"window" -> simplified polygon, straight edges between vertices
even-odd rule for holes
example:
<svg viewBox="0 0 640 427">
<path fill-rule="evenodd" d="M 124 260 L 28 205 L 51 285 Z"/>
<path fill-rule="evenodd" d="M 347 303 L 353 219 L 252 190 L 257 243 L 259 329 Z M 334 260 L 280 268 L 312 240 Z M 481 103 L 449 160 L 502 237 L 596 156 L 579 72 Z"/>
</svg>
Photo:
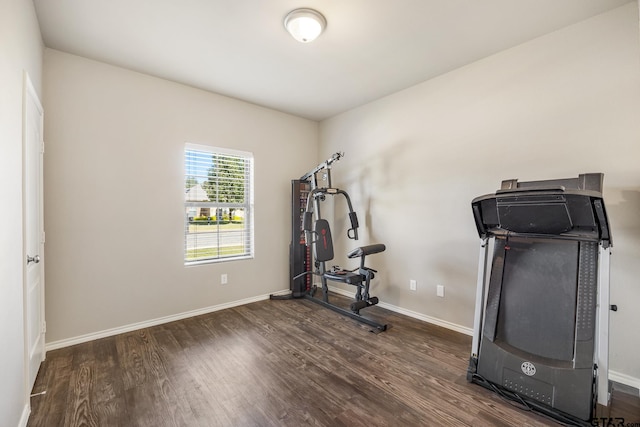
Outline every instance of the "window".
<svg viewBox="0 0 640 427">
<path fill-rule="evenodd" d="M 246 258 L 253 257 L 253 155 L 249 153 L 198 145 L 187 144 L 185 148 L 185 197 L 184 202 L 185 206 L 184 263 L 188 264 Z"/>
</svg>

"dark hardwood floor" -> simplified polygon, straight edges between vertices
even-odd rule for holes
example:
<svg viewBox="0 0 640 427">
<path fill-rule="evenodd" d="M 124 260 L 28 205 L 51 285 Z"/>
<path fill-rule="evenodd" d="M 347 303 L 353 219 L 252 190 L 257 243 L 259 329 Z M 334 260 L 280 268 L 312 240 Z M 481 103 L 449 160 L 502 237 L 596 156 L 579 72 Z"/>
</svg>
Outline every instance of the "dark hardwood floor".
<svg viewBox="0 0 640 427">
<path fill-rule="evenodd" d="M 47 392 L 31 397 L 32 413 L 27 426 L 305 426 L 555 426 L 555 422 L 516 407 L 480 386 L 466 383 L 466 371 L 471 343 L 470 337 L 375 307 L 362 312 L 391 324 L 386 332 L 375 334 L 366 326 L 305 300 L 260 302 L 119 335 L 49 352 L 37 378 L 33 393 Z M 623 418 L 633 427 L 640 427 L 640 397 L 615 392 L 610 416 Z"/>
</svg>

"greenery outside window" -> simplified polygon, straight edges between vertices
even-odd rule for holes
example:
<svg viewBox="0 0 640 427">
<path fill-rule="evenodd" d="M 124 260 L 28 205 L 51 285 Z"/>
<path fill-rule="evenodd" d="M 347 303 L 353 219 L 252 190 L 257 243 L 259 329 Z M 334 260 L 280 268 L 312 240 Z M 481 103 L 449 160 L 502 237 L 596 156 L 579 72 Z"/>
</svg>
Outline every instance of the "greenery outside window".
<svg viewBox="0 0 640 427">
<path fill-rule="evenodd" d="M 185 196 L 184 239 L 184 263 L 189 264 L 248 258 L 253 257 L 253 157 L 251 153 L 186 143 L 184 158 L 185 164 L 184 187 Z"/>
</svg>

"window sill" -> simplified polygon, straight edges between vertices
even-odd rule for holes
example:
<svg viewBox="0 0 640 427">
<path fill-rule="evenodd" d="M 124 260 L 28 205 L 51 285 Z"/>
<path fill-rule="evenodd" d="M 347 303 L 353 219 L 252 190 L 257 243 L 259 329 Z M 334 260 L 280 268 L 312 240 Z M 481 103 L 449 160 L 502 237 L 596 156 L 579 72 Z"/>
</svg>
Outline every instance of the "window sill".
<svg viewBox="0 0 640 427">
<path fill-rule="evenodd" d="M 184 266 L 187 267 L 202 265 L 210 264 L 214 264 L 218 263 L 252 259 L 255 257 L 252 255 L 245 255 L 247 256 L 242 256 L 230 258 L 212 259 L 201 260 L 195 261 L 190 261 L 184 262 Z"/>
</svg>

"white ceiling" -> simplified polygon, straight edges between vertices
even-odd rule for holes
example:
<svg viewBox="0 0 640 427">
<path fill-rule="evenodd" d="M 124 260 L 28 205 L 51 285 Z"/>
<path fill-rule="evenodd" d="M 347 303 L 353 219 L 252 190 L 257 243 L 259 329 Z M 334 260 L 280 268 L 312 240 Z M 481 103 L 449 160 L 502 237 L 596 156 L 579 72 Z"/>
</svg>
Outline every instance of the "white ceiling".
<svg viewBox="0 0 640 427">
<path fill-rule="evenodd" d="M 447 72 L 492 54 L 635 0 L 220 0 L 34 0 L 45 46 L 127 68 L 315 120 L 321 120 Z M 301 7 L 312 7 L 323 13 L 328 22 L 326 31 L 314 43 L 304 44 L 295 41 L 283 28 L 283 19 L 290 10 Z"/>
</svg>

